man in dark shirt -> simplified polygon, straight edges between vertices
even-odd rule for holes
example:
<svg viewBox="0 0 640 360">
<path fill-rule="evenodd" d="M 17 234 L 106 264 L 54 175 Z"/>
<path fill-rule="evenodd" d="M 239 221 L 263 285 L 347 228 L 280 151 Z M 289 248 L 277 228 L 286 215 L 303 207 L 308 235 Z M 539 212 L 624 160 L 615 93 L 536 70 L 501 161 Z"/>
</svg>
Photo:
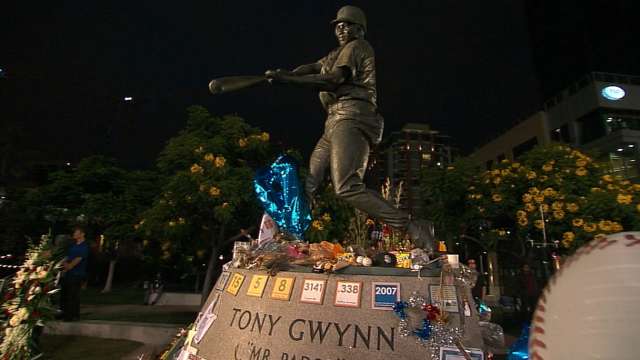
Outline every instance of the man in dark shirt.
<svg viewBox="0 0 640 360">
<path fill-rule="evenodd" d="M 279 70 L 269 70 L 265 74 L 270 81 L 310 87 L 320 90 L 320 100 L 327 113 L 324 134 L 318 142 L 311 156 L 310 163 L 310 172 L 305 185 L 308 198 L 313 203 L 313 196 L 322 182 L 327 169 L 329 169 L 334 189 L 337 195 L 355 207 L 384 222 L 398 229 L 407 230 L 417 247 L 433 249 L 432 226 L 426 222 L 410 221 L 409 215 L 397 209 L 376 193 L 367 189 L 363 181 L 367 165 L 370 148 L 381 141 L 383 130 L 383 118 L 377 111 L 377 100 L 375 59 L 374 50 L 364 38 L 366 30 L 366 18 L 361 9 L 353 6 L 345 6 L 338 11 L 336 19 L 332 21 L 339 46 L 317 62 L 300 66 L 293 71 Z"/>
<path fill-rule="evenodd" d="M 472 290 L 472 295 L 476 301 L 484 301 L 485 291 L 485 283 L 483 274 L 478 271 L 476 261 L 475 259 L 469 259 L 467 263 L 470 269 L 477 271 L 477 277 L 476 282 Z"/>
<path fill-rule="evenodd" d="M 78 226 L 74 228 L 72 237 L 75 242 L 68 250 L 67 255 L 63 263 L 63 276 L 61 282 L 61 308 L 64 321 L 72 321 L 79 318 L 80 302 L 80 291 L 82 283 L 87 278 L 87 260 L 89 253 L 89 249 L 85 239 L 85 232 L 82 227 Z"/>
</svg>

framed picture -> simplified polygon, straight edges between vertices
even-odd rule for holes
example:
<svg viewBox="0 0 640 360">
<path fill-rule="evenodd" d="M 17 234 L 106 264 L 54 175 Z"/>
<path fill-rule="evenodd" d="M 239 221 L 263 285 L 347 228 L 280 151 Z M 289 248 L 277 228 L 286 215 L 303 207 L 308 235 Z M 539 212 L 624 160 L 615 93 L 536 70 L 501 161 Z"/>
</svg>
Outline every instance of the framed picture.
<svg viewBox="0 0 640 360">
<path fill-rule="evenodd" d="M 466 360 L 464 356 L 458 348 L 454 347 L 440 347 L 440 360 Z M 484 353 L 481 351 L 483 350 L 472 348 L 467 349 L 467 354 L 474 360 L 484 360 Z"/>
</svg>

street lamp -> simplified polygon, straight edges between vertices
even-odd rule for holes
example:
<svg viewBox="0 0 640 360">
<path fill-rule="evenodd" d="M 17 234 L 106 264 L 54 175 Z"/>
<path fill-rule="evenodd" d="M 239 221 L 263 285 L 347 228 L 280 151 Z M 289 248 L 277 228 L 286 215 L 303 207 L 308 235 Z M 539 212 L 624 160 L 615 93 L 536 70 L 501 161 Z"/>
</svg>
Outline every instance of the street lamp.
<svg viewBox="0 0 640 360">
<path fill-rule="evenodd" d="M 126 102 L 130 102 L 133 101 L 133 97 L 129 96 L 125 96 L 127 97 L 124 97 L 124 101 Z"/>
</svg>

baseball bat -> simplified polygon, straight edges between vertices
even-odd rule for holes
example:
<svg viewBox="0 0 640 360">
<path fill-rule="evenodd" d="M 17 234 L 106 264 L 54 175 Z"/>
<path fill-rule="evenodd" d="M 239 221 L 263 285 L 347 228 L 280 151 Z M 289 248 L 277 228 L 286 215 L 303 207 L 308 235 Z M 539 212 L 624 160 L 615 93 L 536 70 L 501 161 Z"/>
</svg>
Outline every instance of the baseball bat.
<svg viewBox="0 0 640 360">
<path fill-rule="evenodd" d="M 211 80 L 209 84 L 209 89 L 211 93 L 215 95 L 220 94 L 227 93 L 251 87 L 258 85 L 267 81 L 267 78 L 264 76 L 231 76 L 227 77 L 224 77 Z"/>
</svg>

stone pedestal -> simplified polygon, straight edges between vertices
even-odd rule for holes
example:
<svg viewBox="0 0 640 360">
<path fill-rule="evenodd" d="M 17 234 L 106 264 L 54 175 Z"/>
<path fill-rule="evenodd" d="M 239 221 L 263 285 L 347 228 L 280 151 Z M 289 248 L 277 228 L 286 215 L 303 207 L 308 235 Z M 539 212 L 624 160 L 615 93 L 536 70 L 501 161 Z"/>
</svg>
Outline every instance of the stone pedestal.
<svg viewBox="0 0 640 360">
<path fill-rule="evenodd" d="M 212 302 L 217 301 L 212 311 L 217 317 L 199 342 L 193 341 L 192 346 L 197 349 L 197 355 L 209 360 L 379 360 L 393 359 L 420 360 L 429 358 L 429 349 L 419 344 L 416 337 L 401 337 L 398 331 L 399 318 L 390 310 L 375 309 L 372 298 L 373 282 L 398 283 L 402 300 L 407 300 L 415 290 L 429 301 L 429 284 L 439 285 L 441 274 L 437 271 L 423 271 L 421 275 L 404 269 L 376 268 L 346 268 L 343 273 L 326 275 L 313 273 L 307 268 L 298 268 L 291 271 L 279 273 L 274 277 L 262 272 L 232 269 L 220 278 L 202 310 L 206 311 Z M 464 328 L 463 345 L 470 348 L 483 348 L 477 315 L 469 290 L 465 296 L 458 287 L 456 294 L 459 310 L 450 313 L 450 325 Z M 306 279 L 324 280 L 324 294 L 321 304 L 302 301 L 301 297 Z M 341 286 L 359 283 L 359 304 L 343 303 L 335 297 Z M 424 315 L 423 311 L 408 311 L 413 326 L 419 327 Z M 469 299 L 470 317 L 464 314 L 464 299 Z M 286 297 L 288 284 L 291 284 L 290 296 Z M 260 288 L 266 279 L 266 285 L 260 294 Z M 340 296 L 350 289 L 343 287 Z"/>
</svg>

